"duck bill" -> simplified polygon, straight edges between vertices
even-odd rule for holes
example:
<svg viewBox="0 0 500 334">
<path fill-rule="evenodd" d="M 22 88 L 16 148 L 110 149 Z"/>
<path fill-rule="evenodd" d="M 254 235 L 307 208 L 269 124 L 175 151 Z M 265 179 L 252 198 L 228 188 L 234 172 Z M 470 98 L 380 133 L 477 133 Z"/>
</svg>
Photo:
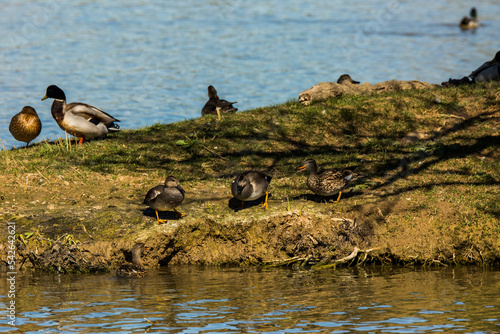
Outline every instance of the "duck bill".
<svg viewBox="0 0 500 334">
<path fill-rule="evenodd" d="M 46 94 L 41 100 L 43 101 L 44 100 L 48 98 L 48 97 Z"/>
<path fill-rule="evenodd" d="M 298 171 L 296 172 L 301 172 L 305 170 L 306 170 L 306 166 L 304 165 L 301 166 L 296 169 Z"/>
</svg>

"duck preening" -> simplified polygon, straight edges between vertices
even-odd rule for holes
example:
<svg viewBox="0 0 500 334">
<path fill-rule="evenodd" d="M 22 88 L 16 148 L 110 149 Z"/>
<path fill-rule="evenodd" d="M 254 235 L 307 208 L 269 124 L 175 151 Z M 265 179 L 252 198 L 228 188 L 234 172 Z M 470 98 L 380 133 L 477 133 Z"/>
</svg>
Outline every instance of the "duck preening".
<svg viewBox="0 0 500 334">
<path fill-rule="evenodd" d="M 144 200 L 144 203 L 150 207 L 155 211 L 157 219 L 157 224 L 165 223 L 167 220 L 159 218 L 158 211 L 164 211 L 173 210 L 179 219 L 187 214 L 176 211 L 176 207 L 181 204 L 184 199 L 185 192 L 181 186 L 179 180 L 173 176 L 168 176 L 165 181 L 164 185 L 159 185 L 154 187 L 148 191 Z"/>
<path fill-rule="evenodd" d="M 242 202 L 242 207 L 244 207 L 244 202 L 256 200 L 264 196 L 265 196 L 264 204 L 260 207 L 267 210 L 268 206 L 268 188 L 271 181 L 272 177 L 262 172 L 256 171 L 246 171 L 236 176 L 231 185 L 231 190 L 234 197 Z"/>
<path fill-rule="evenodd" d="M 56 121 L 60 128 L 72 135 L 80 138 L 80 145 L 85 138 L 87 140 L 103 136 L 111 132 L 119 131 L 119 126 L 114 122 L 119 122 L 119 120 L 98 108 L 84 103 L 76 102 L 67 104 L 65 94 L 62 89 L 54 85 L 47 86 L 46 95 L 41 99 L 53 98 L 54 100 L 51 109 L 52 116 Z"/>
<path fill-rule="evenodd" d="M 309 159 L 304 161 L 303 165 L 299 166 L 297 169 L 298 172 L 308 170 L 309 174 L 306 182 L 309 189 L 314 193 L 321 196 L 328 197 L 332 196 L 338 193 L 338 197 L 335 203 L 339 203 L 342 192 L 341 190 L 348 186 L 351 182 L 359 177 L 359 175 L 350 170 L 343 170 L 339 171 L 331 169 L 323 170 L 318 172 L 318 167 L 316 161 L 313 159 Z"/>
<path fill-rule="evenodd" d="M 208 88 L 208 95 L 209 99 L 203 107 L 201 112 L 202 116 L 210 114 L 217 114 L 219 119 L 221 119 L 221 114 L 226 113 L 235 113 L 238 109 L 232 105 L 238 102 L 228 102 L 227 100 L 221 99 L 218 97 L 216 89 L 211 85 Z"/>
<path fill-rule="evenodd" d="M 117 269 L 116 274 L 117 276 L 126 277 L 141 277 L 147 274 L 144 267 L 142 260 L 142 255 L 145 249 L 145 243 L 136 243 L 133 247 L 131 251 L 132 263 L 123 264 Z"/>
<path fill-rule="evenodd" d="M 20 112 L 13 116 L 10 122 L 9 127 L 10 132 L 16 140 L 26 142 L 26 149 L 30 142 L 36 138 L 40 133 L 42 128 L 42 124 L 35 109 L 30 106 L 24 106 Z"/>
</svg>

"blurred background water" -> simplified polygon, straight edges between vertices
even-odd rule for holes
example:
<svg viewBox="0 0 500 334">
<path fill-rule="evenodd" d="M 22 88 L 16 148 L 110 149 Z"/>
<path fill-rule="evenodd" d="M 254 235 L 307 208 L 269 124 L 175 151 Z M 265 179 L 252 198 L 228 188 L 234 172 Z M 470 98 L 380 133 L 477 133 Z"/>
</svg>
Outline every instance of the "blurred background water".
<svg viewBox="0 0 500 334">
<path fill-rule="evenodd" d="M 10 298 L 0 294 L 0 332 L 33 333 L 436 333 L 500 333 L 500 272 L 476 267 L 461 267 L 453 269 L 432 268 L 403 268 L 387 267 L 350 268 L 331 270 L 286 270 L 282 269 L 178 267 L 152 271 L 144 278 L 117 278 L 113 274 L 95 275 L 44 275 L 29 273 L 18 273 L 16 280 L 16 327 L 8 326 L 5 311 Z M 0 291 L 8 291 L 5 275 L 0 273 Z"/>
<path fill-rule="evenodd" d="M 181 1 L 145 0 L 100 1 L 80 0 L 11 0 L 2 5 L 0 57 L 3 66 L 0 72 L 0 138 L 7 149 L 24 144 L 14 140 L 8 131 L 9 119 L 26 105 L 30 105 L 38 111 L 43 124 L 42 133 L 35 141 L 64 135 L 50 115 L 51 100 L 40 102 L 48 85 L 55 84 L 64 90 L 69 102 L 84 102 L 97 106 L 121 120 L 121 128 L 128 129 L 198 117 L 207 97 L 207 85 L 215 85 L 221 98 L 238 102 L 237 107 L 243 110 L 285 102 L 297 98 L 299 93 L 319 82 L 336 80 L 340 74 L 349 73 L 356 80 L 373 83 L 392 79 L 424 81 L 438 83 L 467 75 L 486 60 L 490 60 L 500 48 L 498 40 L 500 4 L 497 0 L 484 0 L 473 3 L 464 0 L 420 1 L 389 0 L 352 1 L 292 0 L 284 2 L 276 0 L 191 0 Z M 477 6 L 481 27 L 474 31 L 461 31 L 457 24 L 464 15 L 468 15 L 471 6 Z"/>
</svg>

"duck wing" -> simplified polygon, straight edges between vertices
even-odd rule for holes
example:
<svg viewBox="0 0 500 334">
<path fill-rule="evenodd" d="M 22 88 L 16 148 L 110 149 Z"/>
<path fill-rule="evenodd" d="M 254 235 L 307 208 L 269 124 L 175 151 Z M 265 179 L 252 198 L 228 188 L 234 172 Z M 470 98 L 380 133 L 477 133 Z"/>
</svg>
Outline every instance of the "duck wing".
<svg viewBox="0 0 500 334">
<path fill-rule="evenodd" d="M 96 122 L 91 120 L 97 119 L 101 122 L 107 124 L 115 122 L 119 122 L 120 121 L 102 110 L 96 107 L 84 103 L 77 102 L 71 103 L 66 105 L 66 113 L 72 113 L 73 115 L 82 117 L 89 121 Z"/>
</svg>

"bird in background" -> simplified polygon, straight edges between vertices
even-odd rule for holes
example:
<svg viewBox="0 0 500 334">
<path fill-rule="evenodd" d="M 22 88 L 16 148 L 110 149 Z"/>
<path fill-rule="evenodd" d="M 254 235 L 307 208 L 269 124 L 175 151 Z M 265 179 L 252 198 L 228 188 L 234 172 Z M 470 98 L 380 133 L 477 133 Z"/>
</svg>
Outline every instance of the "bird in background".
<svg viewBox="0 0 500 334">
<path fill-rule="evenodd" d="M 238 109 L 232 105 L 238 102 L 228 102 L 227 100 L 221 99 L 218 97 L 216 89 L 211 85 L 208 88 L 208 95 L 209 99 L 206 103 L 202 109 L 201 114 L 202 116 L 212 114 L 217 114 L 220 121 L 221 117 L 221 114 L 230 113 L 235 113 Z"/>
<path fill-rule="evenodd" d="M 349 74 L 342 74 L 337 81 L 338 84 L 350 83 L 353 84 L 360 84 L 360 82 L 358 81 L 353 80 Z"/>
<path fill-rule="evenodd" d="M 470 17 L 464 16 L 460 22 L 459 27 L 464 30 L 469 29 L 474 29 L 480 26 L 479 25 L 479 24 L 477 16 L 477 11 L 475 7 L 472 7 L 470 11 Z"/>
</svg>

